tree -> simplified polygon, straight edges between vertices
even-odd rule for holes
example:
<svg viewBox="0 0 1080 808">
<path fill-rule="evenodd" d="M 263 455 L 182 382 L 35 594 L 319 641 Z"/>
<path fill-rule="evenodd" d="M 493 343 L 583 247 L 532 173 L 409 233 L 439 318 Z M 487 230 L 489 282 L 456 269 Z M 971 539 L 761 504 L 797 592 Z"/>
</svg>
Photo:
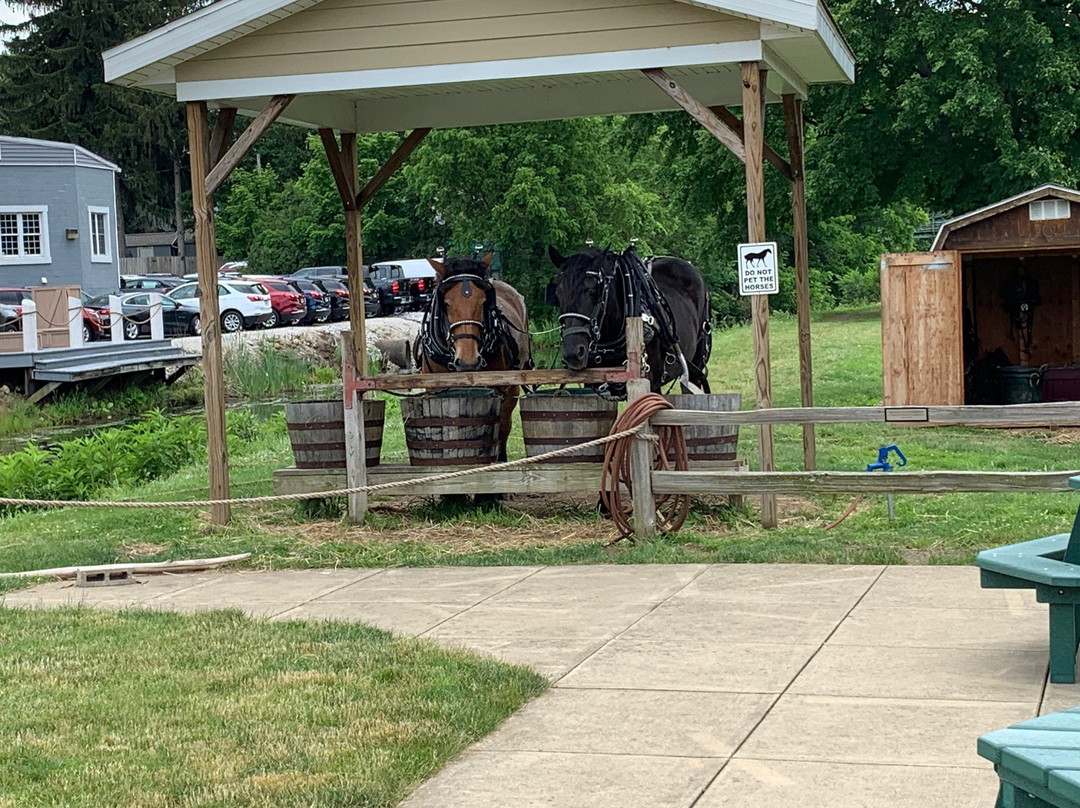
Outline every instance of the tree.
<svg viewBox="0 0 1080 808">
<path fill-rule="evenodd" d="M 1047 181 L 1074 184 L 1080 175 L 1080 4 L 1076 0 L 841 0 L 832 7 L 860 60 L 855 87 L 830 87 L 814 93 L 808 114 L 817 134 L 813 154 L 815 191 L 820 208 L 830 214 L 844 214 L 905 200 L 934 210 L 963 212 Z"/>
<path fill-rule="evenodd" d="M 8 39 L 6 52 L 0 54 L 0 128 L 8 134 L 76 143 L 115 162 L 121 167 L 120 183 L 122 207 L 129 226 L 148 228 L 172 227 L 174 216 L 174 171 L 186 178 L 186 126 L 182 107 L 173 100 L 143 91 L 104 84 L 101 52 L 205 4 L 197 0 L 14 0 L 9 4 L 33 16 L 25 23 L 0 28 Z"/>
</svg>

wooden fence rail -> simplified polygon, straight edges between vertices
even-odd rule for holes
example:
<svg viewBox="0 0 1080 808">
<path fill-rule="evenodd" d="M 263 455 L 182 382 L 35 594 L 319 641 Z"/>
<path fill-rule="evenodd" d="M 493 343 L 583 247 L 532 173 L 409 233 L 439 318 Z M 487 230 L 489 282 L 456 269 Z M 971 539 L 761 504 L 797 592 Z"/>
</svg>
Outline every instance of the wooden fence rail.
<svg viewBox="0 0 1080 808">
<path fill-rule="evenodd" d="M 796 495 L 845 493 L 899 493 L 906 494 L 1069 491 L 1068 479 L 1080 472 L 1074 471 L 1050 472 L 1012 472 L 948 471 L 874 473 L 862 472 L 802 472 L 658 471 L 653 473 L 653 491 L 657 494 L 674 494 L 679 493 L 695 495 L 732 494 L 754 495 L 771 494 Z"/>
<path fill-rule="evenodd" d="M 911 426 L 955 426 L 998 428 L 1029 428 L 1063 426 L 1080 426 L 1080 402 L 1010 405 L 1006 406 L 850 407 L 778 408 L 732 412 L 671 410 L 659 413 L 652 418 L 652 423 L 659 426 L 718 426 L 774 424 L 800 425 L 809 424 L 850 424 L 883 423 Z"/>
</svg>

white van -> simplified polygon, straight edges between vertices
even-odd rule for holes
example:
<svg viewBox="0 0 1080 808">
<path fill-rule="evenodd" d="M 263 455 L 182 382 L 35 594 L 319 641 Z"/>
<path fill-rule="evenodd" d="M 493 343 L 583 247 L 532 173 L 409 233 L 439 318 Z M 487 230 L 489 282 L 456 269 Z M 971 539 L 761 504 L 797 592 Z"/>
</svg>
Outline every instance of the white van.
<svg viewBox="0 0 1080 808">
<path fill-rule="evenodd" d="M 406 259 L 380 262 L 370 265 L 368 275 L 379 297 L 381 314 L 391 314 L 397 311 L 412 311 L 423 310 L 430 300 L 435 284 L 436 274 L 427 259 Z"/>
</svg>

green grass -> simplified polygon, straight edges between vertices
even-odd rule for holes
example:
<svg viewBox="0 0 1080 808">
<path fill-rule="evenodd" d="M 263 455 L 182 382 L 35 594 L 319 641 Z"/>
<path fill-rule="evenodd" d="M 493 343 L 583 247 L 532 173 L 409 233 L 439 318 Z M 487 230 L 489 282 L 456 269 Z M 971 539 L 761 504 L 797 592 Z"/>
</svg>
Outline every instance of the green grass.
<svg viewBox="0 0 1080 808">
<path fill-rule="evenodd" d="M 306 517 L 292 506 L 236 508 L 234 523 L 225 530 L 209 530 L 203 514 L 171 511 L 64 511 L 20 514 L 0 522 L 0 571 L 131 560 L 156 560 L 253 552 L 252 566 L 261 568 L 384 565 L 625 563 L 707 561 L 870 563 L 968 563 L 978 549 L 1067 530 L 1077 506 L 1073 495 L 1055 494 L 897 495 L 895 524 L 887 521 L 885 496 L 867 496 L 854 514 L 834 530 L 823 530 L 850 505 L 853 495 L 780 499 L 781 528 L 762 530 L 753 511 L 735 511 L 713 500 L 698 504 L 681 534 L 640 545 L 626 543 L 609 548 L 610 527 L 588 508 L 591 496 L 575 503 L 531 503 L 523 514 L 512 500 L 506 508 L 482 512 L 415 500 L 406 509 L 400 500 L 376 500 L 367 529 L 349 528 L 340 518 L 339 502 Z M 906 470 L 1069 470 L 1077 468 L 1080 436 L 1071 431 L 922 429 L 874 424 L 821 426 L 817 431 L 820 469 L 859 471 L 876 459 L 878 446 L 897 443 L 911 460 Z M 813 326 L 817 404 L 827 406 L 874 405 L 881 401 L 880 323 L 875 309 L 835 313 L 819 318 Z M 270 493 L 272 472 L 292 462 L 286 438 L 269 433 L 231 456 L 233 491 L 240 496 Z M 715 391 L 741 391 L 745 409 L 753 406 L 751 329 L 743 327 L 717 332 L 710 376 Z M 794 319 L 776 316 L 772 323 L 775 404 L 798 406 L 797 334 Z M 163 499 L 205 497 L 206 469 L 193 466 L 149 485 L 115 490 L 111 497 Z M 802 464 L 802 433 L 799 427 L 780 427 L 775 430 L 778 468 L 797 471 Z M 397 399 L 388 398 L 383 462 L 407 462 Z M 738 453 L 756 463 L 756 428 L 743 428 Z M 523 455 L 519 428 L 510 441 L 510 456 Z"/>
<path fill-rule="evenodd" d="M 253 806 L 344 806 L 367 808 L 396 805 L 414 786 L 471 743 L 487 734 L 546 685 L 537 674 L 461 652 L 446 652 L 424 641 L 402 639 L 357 624 L 253 622 L 232 611 L 189 616 L 160 613 L 75 610 L 40 612 L 0 609 L 0 736 L 5 739 L 0 761 L 0 808 L 38 806 Z"/>
</svg>

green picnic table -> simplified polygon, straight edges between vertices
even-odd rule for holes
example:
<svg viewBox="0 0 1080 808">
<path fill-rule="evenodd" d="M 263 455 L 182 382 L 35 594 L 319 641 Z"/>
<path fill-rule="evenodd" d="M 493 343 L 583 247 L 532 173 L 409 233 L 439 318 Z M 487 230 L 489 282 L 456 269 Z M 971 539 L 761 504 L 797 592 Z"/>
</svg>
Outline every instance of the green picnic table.
<svg viewBox="0 0 1080 808">
<path fill-rule="evenodd" d="M 1000 780 L 1000 787 L 996 808 L 1080 808 L 1080 706 L 1068 711 L 1046 715 L 986 734 L 978 739 L 978 753 L 993 763 Z"/>
<path fill-rule="evenodd" d="M 981 570 L 981 587 L 986 588 L 1020 588 L 1035 589 L 1038 602 L 1049 604 L 1049 659 L 1050 681 L 1056 683 L 1074 683 L 1076 679 L 1075 666 L 1077 650 L 1080 645 L 1080 512 L 1070 532 L 978 552 L 975 563 Z M 1070 489 L 1080 489 L 1080 475 L 1069 479 Z"/>
</svg>

